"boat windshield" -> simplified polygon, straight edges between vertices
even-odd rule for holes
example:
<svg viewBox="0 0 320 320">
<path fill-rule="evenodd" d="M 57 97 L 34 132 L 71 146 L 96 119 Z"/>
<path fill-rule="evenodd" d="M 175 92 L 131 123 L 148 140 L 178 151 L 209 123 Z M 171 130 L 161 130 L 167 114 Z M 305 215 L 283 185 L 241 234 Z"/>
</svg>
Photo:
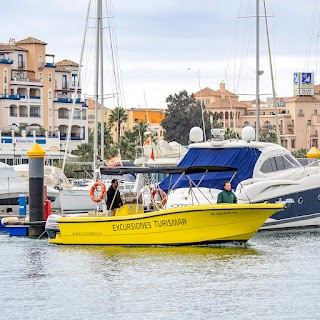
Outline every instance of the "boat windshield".
<svg viewBox="0 0 320 320">
<path fill-rule="evenodd" d="M 245 147 L 247 148 L 225 148 L 217 149 L 195 148 L 190 149 L 177 167 L 190 166 L 223 166 L 234 167 L 238 169 L 236 177 L 231 184 L 233 189 L 235 189 L 239 182 L 247 179 L 252 178 L 255 165 L 261 153 L 261 151 L 255 148 Z M 203 173 L 195 174 L 190 174 L 190 178 L 200 187 L 223 189 L 224 182 L 230 180 L 234 174 L 234 172 L 208 172 L 204 177 Z M 176 175 L 166 178 L 160 185 L 162 190 L 166 191 L 172 187 L 180 177 Z M 186 188 L 190 186 L 190 182 L 186 177 L 182 177 L 176 185 L 175 188 Z"/>
</svg>

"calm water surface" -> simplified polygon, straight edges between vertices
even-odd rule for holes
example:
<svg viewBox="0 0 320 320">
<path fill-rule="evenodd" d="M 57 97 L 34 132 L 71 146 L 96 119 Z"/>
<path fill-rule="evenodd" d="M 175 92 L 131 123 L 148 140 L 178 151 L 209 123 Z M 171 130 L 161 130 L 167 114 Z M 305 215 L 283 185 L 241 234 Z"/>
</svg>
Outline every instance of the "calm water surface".
<svg viewBox="0 0 320 320">
<path fill-rule="evenodd" d="M 0 299 L 1 303 L 0 318 L 5 320 L 14 319 L 151 319 L 320 319 L 320 229 L 315 229 L 293 232 L 262 232 L 253 237 L 248 248 L 204 247 L 150 248 L 68 246 L 57 246 L 48 244 L 46 240 L 35 240 L 19 238 L 12 238 L 0 234 Z"/>
</svg>

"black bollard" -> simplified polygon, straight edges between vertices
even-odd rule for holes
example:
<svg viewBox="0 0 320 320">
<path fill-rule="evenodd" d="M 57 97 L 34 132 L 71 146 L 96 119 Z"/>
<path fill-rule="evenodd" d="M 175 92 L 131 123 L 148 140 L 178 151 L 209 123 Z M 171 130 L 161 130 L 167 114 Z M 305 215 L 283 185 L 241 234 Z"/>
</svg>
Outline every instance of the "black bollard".
<svg viewBox="0 0 320 320">
<path fill-rule="evenodd" d="M 44 230 L 44 165 L 44 160 L 45 152 L 36 142 L 30 151 L 27 152 L 29 160 L 29 223 L 30 221 L 29 230 L 29 237 L 36 238 L 42 234 Z"/>
</svg>

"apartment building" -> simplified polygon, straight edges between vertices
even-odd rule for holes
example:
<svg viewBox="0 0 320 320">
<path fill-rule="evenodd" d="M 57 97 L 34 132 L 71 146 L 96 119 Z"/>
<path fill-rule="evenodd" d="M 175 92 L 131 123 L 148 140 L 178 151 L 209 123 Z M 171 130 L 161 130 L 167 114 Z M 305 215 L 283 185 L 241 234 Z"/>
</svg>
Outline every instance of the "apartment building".
<svg viewBox="0 0 320 320">
<path fill-rule="evenodd" d="M 284 147 L 291 151 L 299 150 L 300 148 L 309 149 L 313 146 L 319 147 L 320 129 L 320 85 L 314 85 L 314 95 L 296 96 L 276 99 L 276 106 L 281 142 Z M 224 128 L 229 127 L 240 133 L 243 127 L 250 126 L 256 127 L 256 101 L 240 101 L 238 96 L 225 89 L 225 84 L 221 82 L 218 90 L 213 90 L 209 88 L 205 88 L 195 94 L 196 99 L 201 101 L 207 110 L 213 112 L 218 112 L 220 116 L 220 122 Z M 267 98 L 267 102 L 260 100 L 259 117 L 260 127 L 260 131 L 265 133 L 276 132 L 276 121 L 275 110 L 272 98 Z"/>
<path fill-rule="evenodd" d="M 17 146 L 23 143 L 29 144 L 34 141 L 33 136 L 40 137 L 46 137 L 51 140 L 48 144 L 46 139 L 42 143 L 44 149 L 48 152 L 53 151 L 62 151 L 65 147 L 66 137 L 70 123 L 70 116 L 73 102 L 76 98 L 74 114 L 71 124 L 71 140 L 69 146 L 70 150 L 75 149 L 80 142 L 87 141 L 88 126 L 87 113 L 87 106 L 81 98 L 81 86 L 75 97 L 75 90 L 78 79 L 78 64 L 69 60 L 65 60 L 55 63 L 54 61 L 55 55 L 46 52 L 47 43 L 31 37 L 17 41 L 12 39 L 7 43 L 0 43 L 0 136 L 12 136 L 11 141 L 1 138 L 1 144 L 8 144 L 13 143 Z"/>
</svg>

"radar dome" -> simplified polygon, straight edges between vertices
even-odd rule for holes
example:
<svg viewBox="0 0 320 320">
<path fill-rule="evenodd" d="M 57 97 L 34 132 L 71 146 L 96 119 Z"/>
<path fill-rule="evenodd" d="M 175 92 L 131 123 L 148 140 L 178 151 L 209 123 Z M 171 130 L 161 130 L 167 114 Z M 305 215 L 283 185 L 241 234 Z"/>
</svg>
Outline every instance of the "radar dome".
<svg viewBox="0 0 320 320">
<path fill-rule="evenodd" d="M 199 127 L 194 127 L 192 128 L 191 129 L 189 135 L 189 140 L 192 142 L 202 142 L 203 140 L 203 130 Z"/>
<path fill-rule="evenodd" d="M 247 126 L 242 129 L 242 140 L 247 141 L 251 141 L 255 140 L 255 132 L 254 128 L 250 126 Z"/>
</svg>

